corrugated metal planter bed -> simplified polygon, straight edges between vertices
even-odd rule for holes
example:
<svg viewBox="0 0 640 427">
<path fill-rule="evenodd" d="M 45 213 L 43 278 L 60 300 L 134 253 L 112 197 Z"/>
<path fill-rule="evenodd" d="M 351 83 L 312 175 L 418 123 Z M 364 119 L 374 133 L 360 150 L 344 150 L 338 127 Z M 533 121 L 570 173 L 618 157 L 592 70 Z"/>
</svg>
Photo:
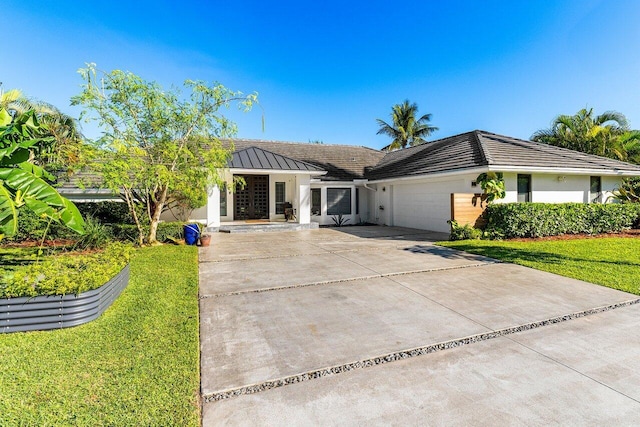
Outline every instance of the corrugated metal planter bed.
<svg viewBox="0 0 640 427">
<path fill-rule="evenodd" d="M 99 288 L 84 292 L 77 295 L 73 294 L 14 298 L 0 298 L 0 333 L 20 332 L 38 330 L 60 329 L 84 324 L 99 317 L 112 303 L 127 285 L 129 281 L 129 265 L 127 264 L 117 275 Z"/>
</svg>

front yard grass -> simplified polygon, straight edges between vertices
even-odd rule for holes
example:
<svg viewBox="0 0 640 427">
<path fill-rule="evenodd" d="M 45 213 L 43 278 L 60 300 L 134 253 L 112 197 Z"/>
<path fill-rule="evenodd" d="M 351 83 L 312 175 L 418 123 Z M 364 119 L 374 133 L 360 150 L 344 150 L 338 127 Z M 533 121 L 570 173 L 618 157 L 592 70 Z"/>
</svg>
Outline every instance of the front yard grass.
<svg viewBox="0 0 640 427">
<path fill-rule="evenodd" d="M 199 359 L 197 251 L 195 247 L 175 246 L 158 246 L 137 250 L 131 261 L 131 279 L 128 286 L 108 310 L 98 319 L 85 325 L 63 330 L 0 334 L 0 425 L 118 425 L 199 426 Z"/>
<path fill-rule="evenodd" d="M 500 241 L 472 240 L 445 242 L 439 242 L 438 244 L 472 253 L 486 256 L 505 261 L 582 280 L 620 290 L 640 295 L 640 238 L 588 238 L 586 239 L 531 241 Z"/>
</svg>

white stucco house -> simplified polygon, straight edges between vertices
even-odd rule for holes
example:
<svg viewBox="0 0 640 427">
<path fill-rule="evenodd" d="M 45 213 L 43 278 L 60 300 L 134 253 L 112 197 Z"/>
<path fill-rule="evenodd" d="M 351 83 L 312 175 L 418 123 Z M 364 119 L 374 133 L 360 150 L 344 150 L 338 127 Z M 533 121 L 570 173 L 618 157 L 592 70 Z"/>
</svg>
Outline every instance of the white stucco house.
<svg viewBox="0 0 640 427">
<path fill-rule="evenodd" d="M 206 224 L 211 231 L 233 222 L 285 221 L 285 206 L 291 205 L 295 213 L 295 222 L 303 228 L 334 224 L 334 219 L 340 216 L 350 224 L 362 222 L 447 232 L 451 229 L 447 222 L 451 217 L 451 193 L 481 193 L 475 181 L 480 173 L 490 171 L 503 172 L 507 191 L 506 198 L 497 202 L 606 203 L 609 195 L 625 177 L 640 176 L 640 166 L 547 145 L 477 130 L 392 152 L 384 152 L 361 146 L 297 143 L 255 140 L 233 140 L 234 154 L 225 173 L 226 188 L 211 188 L 207 205 L 193 212 L 190 218 Z M 232 189 L 234 176 L 241 176 L 246 184 L 244 188 Z"/>
</svg>

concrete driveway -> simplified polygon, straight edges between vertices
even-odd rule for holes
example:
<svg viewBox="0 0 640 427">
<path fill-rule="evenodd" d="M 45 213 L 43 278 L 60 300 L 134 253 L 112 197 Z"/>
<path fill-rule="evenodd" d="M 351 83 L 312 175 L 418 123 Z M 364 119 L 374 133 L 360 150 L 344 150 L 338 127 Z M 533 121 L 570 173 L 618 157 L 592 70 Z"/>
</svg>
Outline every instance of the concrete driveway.
<svg viewBox="0 0 640 427">
<path fill-rule="evenodd" d="M 387 227 L 347 227 L 293 232 L 214 235 L 211 246 L 200 250 L 201 379 L 204 425 L 438 425 L 603 425 L 636 425 L 640 423 L 640 302 L 637 296 L 582 282 L 432 245 L 433 241 L 445 239 L 445 235 L 417 230 Z"/>
</svg>

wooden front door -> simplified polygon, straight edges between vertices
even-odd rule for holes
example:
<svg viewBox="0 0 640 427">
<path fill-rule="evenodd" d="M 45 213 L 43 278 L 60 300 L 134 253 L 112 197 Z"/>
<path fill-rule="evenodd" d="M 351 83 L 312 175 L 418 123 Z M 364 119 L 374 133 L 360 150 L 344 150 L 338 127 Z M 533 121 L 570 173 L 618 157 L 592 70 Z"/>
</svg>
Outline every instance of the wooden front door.
<svg viewBox="0 0 640 427">
<path fill-rule="evenodd" d="M 269 175 L 243 175 L 246 185 L 243 189 L 238 188 L 234 195 L 234 220 L 259 219 L 269 219 Z"/>
</svg>

